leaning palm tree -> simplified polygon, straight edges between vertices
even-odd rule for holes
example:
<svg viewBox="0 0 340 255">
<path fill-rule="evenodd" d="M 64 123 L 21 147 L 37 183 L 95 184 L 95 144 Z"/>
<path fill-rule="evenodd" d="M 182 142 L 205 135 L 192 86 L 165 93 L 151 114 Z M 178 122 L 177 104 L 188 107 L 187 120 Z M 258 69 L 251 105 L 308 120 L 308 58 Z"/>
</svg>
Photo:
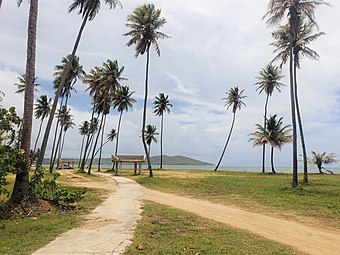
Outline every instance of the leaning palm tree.
<svg viewBox="0 0 340 255">
<path fill-rule="evenodd" d="M 308 160 L 309 164 L 313 164 L 317 166 L 320 174 L 322 174 L 326 173 L 321 170 L 323 169 L 332 174 L 333 174 L 333 172 L 324 168 L 323 165 L 325 164 L 329 164 L 338 162 L 336 159 L 336 155 L 337 154 L 333 153 L 326 154 L 326 152 L 321 153 L 317 153 L 313 151 L 312 150 L 313 157 Z"/>
<path fill-rule="evenodd" d="M 292 181 L 292 188 L 298 187 L 298 180 L 297 147 L 296 116 L 295 114 L 296 108 L 294 82 L 294 66 L 293 68 L 294 57 L 293 55 L 294 45 L 297 39 L 299 31 L 299 25 L 301 21 L 305 18 L 316 24 L 315 17 L 315 9 L 320 6 L 329 4 L 321 0 L 296 0 L 292 1 L 284 0 L 270 0 L 268 5 L 268 9 L 263 18 L 267 18 L 267 24 L 272 25 L 276 25 L 280 23 L 284 17 L 288 16 L 288 24 L 289 34 L 288 38 L 289 44 L 289 51 L 288 49 L 289 57 L 286 58 L 289 59 L 290 90 L 290 97 L 291 113 L 293 138 L 292 161 L 293 174 Z"/>
<path fill-rule="evenodd" d="M 247 96 L 242 95 L 244 91 L 244 90 L 239 91 L 238 85 L 233 88 L 230 88 L 228 92 L 226 92 L 227 96 L 226 98 L 222 98 L 222 100 L 226 100 L 225 107 L 226 105 L 228 110 L 230 106 L 231 108 L 232 106 L 233 117 L 231 126 L 228 137 L 227 139 L 220 158 L 216 166 L 214 171 L 217 171 L 223 158 L 225 152 L 231 136 L 233 129 L 236 117 L 236 114 L 237 110 L 241 110 L 242 106 L 245 106 L 245 103 L 241 100 Z"/>
<path fill-rule="evenodd" d="M 12 194 L 10 200 L 14 203 L 19 203 L 25 200 L 29 201 L 31 190 L 29 186 L 29 178 L 30 160 L 28 160 L 30 157 L 30 153 L 33 117 L 34 95 L 35 62 L 36 58 L 36 35 L 38 12 L 38 0 L 30 0 L 30 4 L 28 20 L 27 43 L 26 68 L 25 72 L 26 78 L 26 83 L 24 101 L 24 107 L 22 133 L 21 138 L 20 147 L 24 152 L 24 157 L 27 159 L 20 163 L 20 167 L 21 171 L 18 171 L 16 175 L 15 182 Z M 19 6 L 23 0 L 19 0 L 17 2 Z"/>
<path fill-rule="evenodd" d="M 283 77 L 283 75 L 281 75 L 282 71 L 277 67 L 271 64 L 269 64 L 259 72 L 259 76 L 257 77 L 258 81 L 255 85 L 258 85 L 257 92 L 258 90 L 260 95 L 263 91 L 266 93 L 266 97 L 264 109 L 264 128 L 266 128 L 267 111 L 268 107 L 268 102 L 269 98 L 276 89 L 279 92 L 281 92 L 280 87 L 285 85 L 279 82 Z M 265 143 L 263 143 L 262 148 L 262 171 L 264 174 L 265 170 Z"/>
<path fill-rule="evenodd" d="M 160 57 L 160 49 L 157 41 L 160 39 L 170 38 L 166 35 L 158 30 L 166 24 L 166 19 L 160 17 L 161 13 L 161 9 L 155 9 L 155 6 L 152 4 L 145 4 L 138 7 L 134 10 L 133 14 L 128 16 L 126 26 L 131 29 L 131 30 L 123 35 L 133 37 L 128 41 L 127 46 L 136 45 L 135 52 L 135 57 L 146 54 L 145 86 L 144 105 L 143 110 L 142 133 L 142 141 L 148 164 L 149 174 L 150 178 L 153 176 L 151 163 L 146 144 L 145 137 L 146 115 L 148 96 L 149 65 L 150 53 L 150 47 L 153 46 L 157 53 Z"/>
<path fill-rule="evenodd" d="M 23 93 L 25 92 L 26 82 L 26 76 L 24 73 L 23 75 L 18 77 L 19 83 L 16 83 L 13 85 L 17 86 L 17 91 L 14 92 L 17 93 Z M 37 83 L 34 82 L 37 80 L 37 77 L 35 77 L 33 82 L 34 86 L 34 91 L 36 92 L 40 91 L 36 88 L 41 85 Z"/>
<path fill-rule="evenodd" d="M 282 122 L 283 116 L 278 120 L 276 119 L 277 115 L 274 115 L 269 117 L 266 121 L 266 128 L 258 124 L 256 126 L 257 131 L 250 134 L 254 137 L 248 140 L 253 143 L 253 146 L 260 146 L 264 143 L 269 143 L 271 146 L 271 163 L 272 173 L 276 173 L 274 165 L 274 148 L 278 148 L 281 150 L 282 146 L 286 143 L 291 142 L 292 138 L 290 134 L 291 129 L 288 129 L 289 125 L 287 126 L 282 126 Z"/>
<path fill-rule="evenodd" d="M 136 101 L 132 96 L 135 92 L 130 92 L 128 86 L 121 86 L 114 95 L 113 100 L 113 108 L 116 108 L 119 113 L 120 113 L 117 130 L 116 142 L 115 155 L 117 155 L 118 151 L 118 145 L 120 130 L 122 115 L 124 111 L 128 111 L 129 109 L 133 107 L 133 103 L 137 102 Z"/>
<path fill-rule="evenodd" d="M 157 128 L 156 126 L 150 124 L 146 126 L 144 134 L 145 136 L 145 140 L 148 146 L 148 152 L 150 156 L 151 148 L 151 143 L 153 142 L 157 143 L 157 141 L 156 136 L 158 135 Z"/>
<path fill-rule="evenodd" d="M 87 22 L 93 20 L 96 16 L 99 11 L 101 0 L 74 0 L 72 4 L 71 4 L 69 8 L 69 13 L 78 9 L 78 14 L 81 14 L 82 18 L 82 23 L 78 32 L 78 34 L 71 53 L 68 58 L 69 58 L 68 65 L 66 65 L 65 69 L 62 76 L 60 80 L 59 86 L 56 92 L 51 110 L 51 112 L 45 132 L 40 154 L 37 163 L 37 168 L 41 167 L 42 163 L 45 153 L 50 132 L 53 120 L 53 116 L 56 110 L 59 97 L 65 84 L 67 76 L 70 70 L 70 65 L 72 62 L 78 48 L 80 42 L 81 36 Z M 119 0 L 105 0 L 104 2 L 108 5 L 110 9 L 114 8 L 118 5 L 121 5 Z"/>
<path fill-rule="evenodd" d="M 156 116 L 161 116 L 161 128 L 160 147 L 160 153 L 161 151 L 160 158 L 160 169 L 162 169 L 163 163 L 163 134 L 164 116 L 164 112 L 170 113 L 170 107 L 172 107 L 172 103 L 171 105 L 168 98 L 168 95 L 165 96 L 164 93 L 159 93 L 159 94 L 158 98 L 157 96 L 155 97 L 154 106 L 154 112 Z"/>
<path fill-rule="evenodd" d="M 36 119 L 41 119 L 39 129 L 35 143 L 33 151 L 34 152 L 36 151 L 36 147 L 40 136 L 41 130 L 43 123 L 44 119 L 47 117 L 50 112 L 51 104 L 51 100 L 53 99 L 47 97 L 46 95 L 39 96 L 41 97 L 37 99 L 37 103 L 35 105 L 35 115 Z"/>
</svg>

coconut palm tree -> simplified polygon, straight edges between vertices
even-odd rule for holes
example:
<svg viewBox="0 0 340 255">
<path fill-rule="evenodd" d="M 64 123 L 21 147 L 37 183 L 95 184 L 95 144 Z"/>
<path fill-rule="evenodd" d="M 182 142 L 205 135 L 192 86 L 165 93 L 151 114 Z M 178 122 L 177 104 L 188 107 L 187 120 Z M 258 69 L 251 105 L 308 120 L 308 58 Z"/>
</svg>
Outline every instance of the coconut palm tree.
<svg viewBox="0 0 340 255">
<path fill-rule="evenodd" d="M 24 73 L 23 75 L 18 77 L 19 83 L 16 83 L 13 85 L 17 86 L 17 91 L 14 92 L 17 93 L 23 93 L 25 92 L 26 82 L 26 77 Z M 40 91 L 36 88 L 41 85 L 37 83 L 35 83 L 37 79 L 37 77 L 35 77 L 33 82 L 34 86 L 34 90 L 35 92 L 39 92 Z"/>
<path fill-rule="evenodd" d="M 41 97 L 37 99 L 37 103 L 35 105 L 35 115 L 36 119 L 41 119 L 41 121 L 39 126 L 39 130 L 37 136 L 34 147 L 33 152 L 37 151 L 36 150 L 37 143 L 39 139 L 44 119 L 47 117 L 50 112 L 51 106 L 51 100 L 53 99 L 47 97 L 46 95 L 42 95 Z"/>
<path fill-rule="evenodd" d="M 70 119 L 69 117 L 65 123 L 64 122 L 63 129 L 63 135 L 60 148 L 59 151 L 58 157 L 58 161 L 62 158 L 62 154 L 64 146 L 66 134 L 69 129 L 71 128 L 73 129 L 75 125 L 75 123 L 73 121 L 72 115 Z"/>
<path fill-rule="evenodd" d="M 323 169 L 332 174 L 333 174 L 333 172 L 324 168 L 323 165 L 325 164 L 329 164 L 338 162 L 336 159 L 336 155 L 337 154 L 333 153 L 326 154 L 326 152 L 321 153 L 317 153 L 313 151 L 312 152 L 313 157 L 308 160 L 309 164 L 315 164 L 318 168 L 320 174 L 322 174 L 326 173 L 321 170 Z"/>
<path fill-rule="evenodd" d="M 319 55 L 314 50 L 310 49 L 307 45 L 311 42 L 315 40 L 320 36 L 324 35 L 323 31 L 312 35 L 315 24 L 309 21 L 310 22 L 305 23 L 304 20 L 300 20 L 299 28 L 297 36 L 297 40 L 294 42 L 293 49 L 294 62 L 293 67 L 294 91 L 295 102 L 296 106 L 296 111 L 299 128 L 302 151 L 304 170 L 303 182 L 308 184 L 308 171 L 306 147 L 305 143 L 302 120 L 299 103 L 298 96 L 297 73 L 297 68 L 300 68 L 300 60 L 303 55 L 313 60 L 319 60 Z M 270 44 L 276 47 L 274 53 L 276 53 L 274 60 L 281 60 L 281 66 L 286 63 L 289 55 L 289 27 L 290 26 L 286 25 L 281 26 L 274 32 L 272 34 L 276 41 Z"/>
<path fill-rule="evenodd" d="M 24 150 L 24 155 L 27 160 L 20 162 L 21 171 L 18 171 L 16 175 L 15 182 L 12 194 L 10 200 L 14 203 L 19 203 L 24 200 L 29 198 L 31 193 L 29 185 L 29 178 L 30 160 L 28 160 L 30 157 L 30 146 L 32 130 L 33 113 L 34 97 L 34 85 L 35 71 L 36 49 L 36 35 L 38 12 L 38 0 L 30 0 L 30 4 L 28 20 L 27 43 L 26 66 L 25 74 L 26 76 L 26 84 L 24 100 L 24 107 L 22 133 L 21 138 L 20 149 Z M 18 5 L 20 5 L 22 0 L 17 1 Z"/>
<path fill-rule="evenodd" d="M 58 99 L 63 89 L 71 66 L 70 65 L 72 62 L 78 48 L 83 31 L 87 22 L 93 20 L 96 16 L 99 11 L 101 0 L 74 0 L 72 4 L 71 4 L 69 8 L 69 13 L 78 9 L 78 14 L 81 14 L 82 18 L 82 23 L 78 32 L 78 34 L 71 53 L 69 56 L 68 66 L 67 64 L 60 80 L 59 86 L 56 92 L 51 110 L 51 114 L 48 121 L 47 127 L 45 131 L 43 142 L 41 149 L 40 157 L 37 162 L 37 168 L 40 168 L 44 157 L 49 136 L 53 120 L 53 116 L 55 112 L 57 107 Z M 110 9 L 114 8 L 118 5 L 122 6 L 121 5 L 119 0 L 105 0 L 104 2 L 108 5 Z"/>
<path fill-rule="evenodd" d="M 123 86 L 118 89 L 114 95 L 113 102 L 113 108 L 118 109 L 116 110 L 120 113 L 117 130 L 116 141 L 115 155 L 117 155 L 118 151 L 118 145 L 122 116 L 123 112 L 128 110 L 133 107 L 133 103 L 137 102 L 136 101 L 132 96 L 135 92 L 130 92 L 128 86 Z"/>
<path fill-rule="evenodd" d="M 95 157 L 101 149 L 109 142 L 112 142 L 117 136 L 116 130 L 115 129 L 111 129 L 111 130 L 107 135 L 107 141 L 106 139 L 105 144 L 104 142 L 100 148 L 99 147 L 95 154 Z"/>
<path fill-rule="evenodd" d="M 297 142 L 296 121 L 295 108 L 296 106 L 294 82 L 294 60 L 293 51 L 294 45 L 298 37 L 299 29 L 299 25 L 301 21 L 305 18 L 316 24 L 315 17 L 315 9 L 320 6 L 329 4 L 321 0 L 296 0 L 292 1 L 284 0 L 270 0 L 268 5 L 268 9 L 263 18 L 267 18 L 267 24 L 272 25 L 276 25 L 280 23 L 284 17 L 288 16 L 288 22 L 289 34 L 288 38 L 289 42 L 289 63 L 290 85 L 290 101 L 291 107 L 292 129 L 293 134 L 292 165 L 293 171 L 292 186 L 293 188 L 298 187 L 298 174 L 297 167 L 298 169 L 297 158 Z"/>
<path fill-rule="evenodd" d="M 80 167 L 81 159 L 83 151 L 85 137 L 88 135 L 89 131 L 90 122 L 88 121 L 83 121 L 79 128 L 79 134 L 83 136 L 81 146 L 80 154 L 79 159 L 78 168 Z"/>
<path fill-rule="evenodd" d="M 259 76 L 257 77 L 258 81 L 255 85 L 258 85 L 257 92 L 258 90 L 260 95 L 263 91 L 266 93 L 266 97 L 264 111 L 264 128 L 266 128 L 267 111 L 268 107 L 268 102 L 269 98 L 276 89 L 279 92 L 281 92 L 280 87 L 285 85 L 280 82 L 280 81 L 283 77 L 283 75 L 281 75 L 282 71 L 277 67 L 271 64 L 269 64 L 259 72 Z M 262 150 L 262 171 L 264 174 L 265 170 L 265 143 L 263 143 Z"/>
<path fill-rule="evenodd" d="M 157 96 L 155 97 L 154 106 L 154 112 L 156 116 L 161 116 L 161 130 L 160 149 L 161 154 L 160 161 L 160 169 L 162 169 L 163 163 L 163 138 L 164 112 L 170 113 L 170 107 L 172 107 L 172 103 L 171 105 L 168 98 L 168 95 L 165 96 L 164 93 L 159 93 L 159 94 L 158 98 Z"/>
<path fill-rule="evenodd" d="M 148 146 L 148 152 L 150 156 L 151 148 L 151 143 L 153 142 L 157 143 L 157 139 L 156 137 L 159 133 L 157 131 L 157 127 L 149 124 L 149 125 L 146 126 L 144 134 L 145 136 L 145 140 Z"/>
<path fill-rule="evenodd" d="M 149 65 L 150 55 L 150 47 L 153 46 L 159 57 L 160 55 L 160 49 L 158 44 L 158 40 L 161 39 L 169 38 L 169 36 L 159 31 L 166 23 L 166 19 L 160 17 L 161 13 L 161 9 L 155 9 L 155 6 L 152 4 L 144 4 L 144 5 L 137 7 L 132 14 L 128 16 L 126 26 L 132 30 L 124 34 L 124 36 L 129 36 L 132 38 L 128 41 L 127 46 L 136 45 L 135 52 L 135 57 L 146 54 L 145 86 L 145 90 L 143 111 L 142 132 L 142 141 L 148 164 L 149 176 L 152 177 L 153 175 L 151 163 L 147 148 L 147 144 L 145 139 L 146 115 L 148 96 Z"/>
<path fill-rule="evenodd" d="M 233 116 L 232 123 L 230 129 L 229 134 L 224 147 L 220 158 L 216 166 L 214 171 L 217 171 L 223 158 L 225 152 L 231 136 L 233 129 L 236 117 L 236 114 L 237 110 L 241 110 L 242 106 L 245 106 L 245 103 L 241 100 L 247 96 L 243 95 L 244 90 L 239 90 L 238 86 L 233 87 L 235 88 L 230 88 L 228 92 L 226 92 L 227 97 L 226 98 L 222 98 L 222 100 L 226 100 L 225 107 L 226 105 L 228 110 L 230 106 L 231 107 L 232 107 Z"/>
<path fill-rule="evenodd" d="M 271 146 L 271 161 L 272 173 L 276 173 L 274 166 L 274 148 L 278 148 L 281 150 L 282 146 L 286 143 L 291 142 L 292 138 L 290 134 L 291 129 L 288 129 L 289 125 L 287 126 L 282 126 L 282 122 L 283 116 L 278 120 L 276 119 L 277 115 L 274 115 L 269 117 L 266 121 L 266 127 L 264 127 L 259 124 L 256 125 L 257 132 L 249 134 L 255 136 L 248 141 L 253 142 L 253 146 L 260 146 L 264 143 L 269 143 Z"/>
</svg>

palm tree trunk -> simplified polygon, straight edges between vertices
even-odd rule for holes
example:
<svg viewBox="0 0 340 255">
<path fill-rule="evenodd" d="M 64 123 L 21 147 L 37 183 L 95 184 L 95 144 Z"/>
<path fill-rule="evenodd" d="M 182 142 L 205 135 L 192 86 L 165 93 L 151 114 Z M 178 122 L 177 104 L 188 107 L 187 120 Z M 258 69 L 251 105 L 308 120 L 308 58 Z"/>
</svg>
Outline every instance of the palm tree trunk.
<svg viewBox="0 0 340 255">
<path fill-rule="evenodd" d="M 292 43 L 291 41 L 290 50 L 290 62 L 289 66 L 290 80 L 290 97 L 291 109 L 292 129 L 292 134 L 293 138 L 292 145 L 293 143 L 292 152 L 292 173 L 293 171 L 292 178 L 292 187 L 294 188 L 298 187 L 298 175 L 297 154 L 297 137 L 296 126 L 295 105 L 294 89 L 293 68 L 293 48 Z"/>
<path fill-rule="evenodd" d="M 234 112 L 233 117 L 232 123 L 231 126 L 228 137 L 225 144 L 223 151 L 219 160 L 216 166 L 214 171 L 217 171 L 223 158 L 225 152 L 231 136 L 233 129 L 235 121 L 236 116 L 236 112 Z"/>
<path fill-rule="evenodd" d="M 80 167 L 81 161 L 83 149 L 85 137 L 85 134 L 82 139 L 81 147 L 79 159 L 78 166 L 79 169 Z"/>
<path fill-rule="evenodd" d="M 274 166 L 274 148 L 272 145 L 271 150 L 271 163 L 272 173 L 276 173 Z"/>
<path fill-rule="evenodd" d="M 269 98 L 269 94 L 267 94 L 265 103 L 264 112 L 264 126 L 263 124 L 264 129 L 266 129 L 266 125 L 267 111 L 268 104 Z M 263 143 L 262 152 L 262 173 L 265 173 L 265 151 L 266 143 Z"/>
<path fill-rule="evenodd" d="M 102 154 L 103 143 L 103 139 L 105 128 L 107 115 L 105 113 L 103 126 L 102 130 L 101 135 L 101 145 L 99 149 L 100 151 L 98 163 L 98 171 L 100 171 L 101 160 Z M 94 156 L 95 158 L 96 153 Z"/>
<path fill-rule="evenodd" d="M 51 160 L 49 172 L 52 173 L 53 171 L 53 169 L 55 162 L 58 152 L 59 146 L 60 146 L 60 142 L 61 140 L 63 127 L 61 125 L 59 135 L 58 137 L 56 146 L 53 157 L 52 158 L 52 162 Z M 59 161 L 58 163 L 57 161 L 57 167 L 58 165 Z"/>
<path fill-rule="evenodd" d="M 64 131 L 64 135 L 63 135 L 61 147 L 59 155 L 59 159 L 62 158 L 62 155 L 65 141 L 66 131 Z"/>
<path fill-rule="evenodd" d="M 37 145 L 40 135 L 42 127 L 43 122 L 43 118 L 40 123 L 38 132 L 35 143 L 33 151 L 35 153 Z"/>
<path fill-rule="evenodd" d="M 91 174 L 91 170 L 94 158 L 94 156 L 95 152 L 99 137 L 102 127 L 103 123 L 104 115 L 103 113 L 101 119 L 100 123 L 99 128 L 95 142 L 93 148 L 92 155 L 90 161 L 88 172 L 88 174 Z"/>
<path fill-rule="evenodd" d="M 55 147 L 56 145 L 57 137 L 59 126 L 59 120 L 57 120 L 56 127 L 55 131 L 54 136 L 52 147 L 51 155 L 50 160 L 50 166 L 51 166 L 53 159 L 54 152 L 56 147 Z"/>
<path fill-rule="evenodd" d="M 118 151 L 118 145 L 120 130 L 121 121 L 123 112 L 122 110 L 120 113 L 120 115 L 118 123 L 117 131 L 116 142 L 115 155 L 117 155 Z"/>
<path fill-rule="evenodd" d="M 298 98 L 297 79 L 297 64 L 294 58 L 294 78 L 295 92 L 295 96 L 296 110 L 298 123 L 299 127 L 301 144 L 302 150 L 303 159 L 304 173 L 303 178 L 303 182 L 307 184 L 308 182 L 308 170 L 307 157 L 305 141 L 304 136 L 302 121 L 299 104 Z"/>
<path fill-rule="evenodd" d="M 78 47 L 81 37 L 83 31 L 87 22 L 89 13 L 87 11 L 86 14 L 83 20 L 76 39 L 73 49 L 61 78 L 61 81 L 56 92 L 48 121 L 45 132 L 42 145 L 41 147 L 41 151 L 39 157 L 37 161 L 36 168 L 38 169 L 41 167 L 45 153 L 49 136 L 53 120 L 54 115 L 56 110 L 58 99 L 65 84 L 66 78 L 70 70 L 72 62 Z"/>
<path fill-rule="evenodd" d="M 163 128 L 164 120 L 164 116 L 162 113 L 161 118 L 161 131 L 160 146 L 161 157 L 160 158 L 160 169 L 164 168 L 163 167 Z"/>
<path fill-rule="evenodd" d="M 28 26 L 27 45 L 26 68 L 26 79 L 27 83 L 25 89 L 24 109 L 23 120 L 24 118 L 23 127 L 21 141 L 21 148 L 24 152 L 25 158 L 29 159 L 30 155 L 30 145 L 32 130 L 33 109 L 34 99 L 34 85 L 35 71 L 36 49 L 36 34 L 38 14 L 38 0 L 31 0 L 30 4 Z M 31 193 L 29 185 L 29 178 L 30 160 L 24 160 L 20 165 L 21 170 L 16 175 L 14 187 L 11 196 L 10 200 L 15 203 L 19 203 L 24 200 L 30 197 Z"/>
<path fill-rule="evenodd" d="M 150 45 L 149 44 L 147 51 L 146 71 L 145 80 L 145 92 L 144 103 L 143 112 L 142 131 L 142 141 L 147 160 L 149 173 L 149 177 L 153 177 L 152 167 L 150 159 L 150 156 L 148 151 L 147 146 L 145 139 L 145 135 L 146 117 L 147 117 L 146 112 L 147 108 L 148 90 L 148 82 L 149 68 L 149 64 L 150 56 L 149 49 Z"/>
<path fill-rule="evenodd" d="M 90 144 L 90 135 L 91 137 L 90 131 L 87 136 L 85 145 L 83 158 L 81 164 L 80 169 L 78 170 L 83 171 L 84 171 L 86 160 L 86 158 L 88 147 Z M 93 106 L 91 118 L 91 124 L 93 121 L 95 110 L 93 109 L 95 109 Z"/>
</svg>

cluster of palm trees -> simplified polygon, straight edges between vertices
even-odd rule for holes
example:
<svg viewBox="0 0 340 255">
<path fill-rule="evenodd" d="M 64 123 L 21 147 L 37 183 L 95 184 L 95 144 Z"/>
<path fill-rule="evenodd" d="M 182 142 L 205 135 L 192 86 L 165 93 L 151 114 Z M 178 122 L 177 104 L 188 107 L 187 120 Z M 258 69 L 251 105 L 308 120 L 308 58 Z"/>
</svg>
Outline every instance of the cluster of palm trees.
<svg viewBox="0 0 340 255">
<path fill-rule="evenodd" d="M 303 131 L 302 121 L 298 97 L 297 69 L 300 68 L 300 59 L 304 56 L 314 59 L 318 59 L 319 55 L 307 45 L 323 34 L 321 33 L 312 34 L 314 28 L 317 28 L 317 23 L 315 19 L 315 11 L 317 7 L 329 4 L 321 0 L 270 0 L 268 4 L 268 9 L 263 18 L 266 19 L 266 24 L 273 26 L 278 26 L 276 31 L 272 33 L 275 40 L 271 45 L 276 46 L 274 61 L 281 60 L 281 67 L 289 61 L 289 80 L 292 133 L 292 172 L 293 170 L 292 185 L 293 188 L 298 187 L 298 169 L 297 146 L 297 120 L 299 129 L 304 166 L 304 175 L 303 182 L 308 183 L 307 157 Z M 287 25 L 281 25 L 281 23 L 287 16 Z"/>
</svg>

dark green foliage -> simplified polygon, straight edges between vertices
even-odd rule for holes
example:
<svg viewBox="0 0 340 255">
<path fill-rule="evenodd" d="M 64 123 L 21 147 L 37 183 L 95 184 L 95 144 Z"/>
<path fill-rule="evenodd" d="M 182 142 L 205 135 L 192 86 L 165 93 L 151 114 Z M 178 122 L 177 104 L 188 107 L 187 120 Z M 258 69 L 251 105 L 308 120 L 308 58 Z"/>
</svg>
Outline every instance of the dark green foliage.
<svg viewBox="0 0 340 255">
<path fill-rule="evenodd" d="M 51 179 L 44 178 L 44 174 L 43 170 L 36 170 L 30 182 L 30 186 L 32 190 L 33 194 L 44 200 L 50 201 L 54 204 L 59 205 L 68 205 L 79 201 L 83 198 L 86 191 L 85 189 L 78 190 L 73 192 L 57 184 L 56 180 L 60 175 L 59 173 L 55 173 Z"/>
</svg>

